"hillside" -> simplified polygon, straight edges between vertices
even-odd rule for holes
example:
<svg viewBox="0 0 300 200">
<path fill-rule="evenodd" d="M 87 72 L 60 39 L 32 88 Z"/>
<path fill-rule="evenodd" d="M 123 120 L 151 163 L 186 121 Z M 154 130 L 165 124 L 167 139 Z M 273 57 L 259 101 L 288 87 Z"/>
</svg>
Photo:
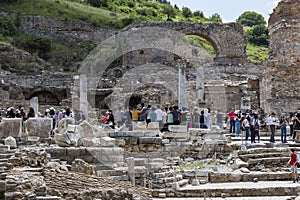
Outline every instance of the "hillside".
<svg viewBox="0 0 300 200">
<path fill-rule="evenodd" d="M 26 33 L 20 30 L 21 17 L 19 16 L 24 14 L 46 16 L 59 19 L 66 21 L 71 20 L 83 21 L 98 27 L 111 28 L 119 30 L 131 24 L 135 24 L 145 21 L 167 21 L 165 20 L 178 21 L 209 22 L 222 22 L 221 16 L 217 14 L 206 18 L 201 10 L 192 12 L 188 7 L 179 8 L 175 5 L 170 5 L 168 1 L 162 0 L 113 0 L 115 1 L 107 0 L 2 0 L 0 3 L 1 10 L 5 12 L 13 13 L 12 20 L 16 27 L 16 33 L 8 35 L 4 35 L 0 33 L 0 41 L 8 42 L 20 49 L 27 51 L 50 62 L 51 65 L 62 65 L 69 71 L 76 71 L 76 67 L 65 67 L 68 66 L 74 66 L 74 61 L 78 63 L 82 60 L 97 43 L 91 41 L 82 43 L 82 42 L 65 41 L 57 40 L 51 37 L 38 36 Z M 247 48 L 247 52 L 249 56 L 249 61 L 254 62 L 263 62 L 267 57 L 267 48 L 252 45 Z M 215 52 L 212 47 L 205 39 L 195 36 L 186 36 L 181 42 L 203 48 L 213 53 Z"/>
</svg>

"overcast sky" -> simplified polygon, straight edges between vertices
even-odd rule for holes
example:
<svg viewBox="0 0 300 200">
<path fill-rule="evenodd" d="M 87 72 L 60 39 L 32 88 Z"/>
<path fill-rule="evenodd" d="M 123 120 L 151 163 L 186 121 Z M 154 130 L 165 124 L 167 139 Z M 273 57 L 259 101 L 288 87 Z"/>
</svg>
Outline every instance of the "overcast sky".
<svg viewBox="0 0 300 200">
<path fill-rule="evenodd" d="M 209 17 L 213 14 L 218 13 L 221 17 L 224 22 L 232 22 L 236 20 L 243 12 L 248 11 L 254 11 L 263 15 L 267 23 L 268 22 L 269 16 L 272 12 L 273 8 L 275 8 L 279 0 L 169 0 L 173 6 L 175 3 L 180 9 L 184 6 L 190 8 L 192 11 L 199 10 L 203 11 L 205 17 Z"/>
</svg>

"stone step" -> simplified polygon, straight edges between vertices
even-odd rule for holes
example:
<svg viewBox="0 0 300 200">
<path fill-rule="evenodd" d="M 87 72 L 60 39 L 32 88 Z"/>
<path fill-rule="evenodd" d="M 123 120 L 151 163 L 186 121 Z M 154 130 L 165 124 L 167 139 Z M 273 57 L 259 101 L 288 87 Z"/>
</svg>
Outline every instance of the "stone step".
<svg viewBox="0 0 300 200">
<path fill-rule="evenodd" d="M 61 197 L 55 196 L 40 196 L 36 197 L 36 200 L 61 200 Z"/>
<path fill-rule="evenodd" d="M 0 172 L 0 178 L 1 180 L 5 180 L 7 176 L 7 173 L 6 172 L 2 172 L 1 174 Z"/>
<path fill-rule="evenodd" d="M 12 157 L 10 156 L 14 156 L 14 153 L 0 153 L 0 159 L 6 159 Z"/>
<path fill-rule="evenodd" d="M 255 180 L 258 181 L 286 181 L 291 180 L 291 173 L 289 168 L 285 169 L 282 169 L 286 171 L 266 172 L 254 171 L 250 171 L 250 173 L 234 172 L 223 173 L 219 172 L 210 173 L 209 180 L 212 183 L 217 183 L 236 182 L 251 182 Z"/>
<path fill-rule="evenodd" d="M 289 161 L 290 157 L 271 157 L 267 158 L 262 158 L 252 159 L 248 159 L 247 164 L 248 162 L 249 166 L 253 166 L 259 163 L 260 163 L 266 166 L 267 165 L 268 167 L 266 168 L 270 167 L 273 167 L 286 166 L 287 162 Z"/>
<path fill-rule="evenodd" d="M 102 177 L 108 177 L 117 176 L 121 176 L 128 173 L 126 172 L 128 171 L 120 170 L 97 170 L 96 173 L 97 176 Z"/>
<path fill-rule="evenodd" d="M 176 185 L 177 183 L 179 187 L 183 187 L 189 184 L 189 179 L 183 179 L 176 182 Z M 168 187 L 172 187 L 174 183 L 166 183 L 167 188 Z"/>
<path fill-rule="evenodd" d="M 289 155 L 290 154 L 288 154 L 284 152 L 278 152 L 280 153 L 275 152 L 273 153 L 272 151 L 271 153 L 267 153 L 255 154 L 247 154 L 239 155 L 239 156 L 243 161 L 247 161 L 249 159 L 263 158 L 278 157 L 278 158 L 281 157 L 285 157 Z"/>
<path fill-rule="evenodd" d="M 172 170 L 167 170 L 169 171 L 154 173 L 153 172 L 152 177 L 157 179 L 158 178 L 163 178 L 167 177 L 174 176 L 174 171 Z"/>
<path fill-rule="evenodd" d="M 296 196 L 300 191 L 299 183 L 294 183 L 291 181 L 268 181 L 266 182 L 256 182 L 258 183 L 250 182 L 241 182 L 231 183 L 233 182 L 225 183 L 210 183 L 197 186 L 193 186 L 189 185 L 181 188 L 175 192 L 176 197 L 208 197 L 206 198 L 213 197 L 247 197 L 262 196 L 266 197 L 277 196 Z"/>
<path fill-rule="evenodd" d="M 166 177 L 152 180 L 153 183 L 158 184 L 173 183 L 179 181 L 183 179 L 183 176 L 181 174 L 177 174 L 175 178 L 174 175 L 170 176 L 171 177 Z"/>
<path fill-rule="evenodd" d="M 274 148 L 265 148 L 259 147 L 257 148 L 252 148 L 245 151 L 238 151 L 238 155 L 241 156 L 239 155 L 250 154 L 256 154 L 273 153 L 287 153 L 288 156 L 290 153 L 288 148 L 280 148 L 282 147 Z"/>
</svg>

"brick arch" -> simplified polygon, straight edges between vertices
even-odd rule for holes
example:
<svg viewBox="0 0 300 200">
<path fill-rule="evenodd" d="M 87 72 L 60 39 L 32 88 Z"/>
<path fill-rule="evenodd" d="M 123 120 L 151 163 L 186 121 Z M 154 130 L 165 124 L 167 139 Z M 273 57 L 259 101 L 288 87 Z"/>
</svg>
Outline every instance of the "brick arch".
<svg viewBox="0 0 300 200">
<path fill-rule="evenodd" d="M 204 38 L 212 45 L 216 52 L 215 62 L 234 62 L 243 63 L 247 62 L 246 47 L 247 43 L 245 35 L 243 29 L 241 25 L 237 23 L 205 23 L 183 22 L 147 22 L 136 25 L 132 26 L 126 29 L 127 30 L 140 28 L 151 27 L 157 27 L 165 29 L 173 30 L 180 33 L 184 35 L 197 35 Z"/>
</svg>

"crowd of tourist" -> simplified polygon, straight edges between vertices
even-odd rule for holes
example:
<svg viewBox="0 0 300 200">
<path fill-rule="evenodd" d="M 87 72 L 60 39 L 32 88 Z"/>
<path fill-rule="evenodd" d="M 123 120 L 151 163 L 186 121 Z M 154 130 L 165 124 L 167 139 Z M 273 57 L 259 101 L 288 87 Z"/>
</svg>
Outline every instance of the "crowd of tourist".
<svg viewBox="0 0 300 200">
<path fill-rule="evenodd" d="M 248 113 L 243 113 L 240 111 L 236 111 L 235 112 L 233 108 L 227 115 L 229 119 L 229 133 L 234 134 L 238 137 L 240 137 L 241 131 L 245 131 L 245 139 L 247 142 L 250 137 L 252 143 L 256 143 L 256 138 L 258 143 L 260 140 L 260 130 L 265 129 L 271 132 L 269 142 L 275 143 L 275 133 L 276 129 L 280 129 L 281 135 L 281 143 L 287 143 L 287 139 L 288 135 L 287 130 L 288 125 L 290 130 L 289 136 L 289 140 L 290 139 L 295 142 L 300 142 L 300 110 L 297 112 L 291 113 L 287 116 L 284 114 L 279 115 L 279 117 L 276 117 L 276 114 L 273 112 L 268 115 L 262 111 L 263 112 L 254 112 L 252 111 Z"/>
<path fill-rule="evenodd" d="M 24 107 L 20 106 L 16 109 L 13 107 L 9 107 L 5 109 L 7 110 L 1 110 L 0 113 L 0 122 L 1 122 L 3 117 L 6 118 L 21 118 L 23 121 L 24 122 L 29 118 L 39 117 L 52 118 L 53 120 L 53 129 L 57 127 L 59 122 L 64 118 L 74 118 L 74 115 L 71 109 L 69 108 L 65 108 L 67 109 L 61 108 L 60 110 L 56 111 L 54 107 L 52 107 L 48 109 L 45 110 L 44 114 L 39 113 L 41 112 L 36 113 L 32 107 L 29 107 L 28 111 L 25 110 Z"/>
<path fill-rule="evenodd" d="M 107 111 L 103 118 L 104 123 L 107 124 L 113 128 L 116 124 L 119 127 L 124 124 L 132 131 L 132 123 L 136 123 L 140 121 L 144 121 L 147 127 L 150 122 L 158 122 L 161 131 L 168 131 L 169 125 L 185 125 L 189 128 L 210 128 L 211 122 L 211 118 L 209 109 L 204 109 L 198 113 L 198 108 L 194 108 L 193 112 L 185 108 L 179 109 L 176 105 L 164 107 L 157 105 L 156 106 L 148 105 L 147 106 L 143 103 L 132 107 L 128 107 L 125 111 L 122 105 L 118 106 L 118 109 L 114 115 L 111 109 Z"/>
</svg>

